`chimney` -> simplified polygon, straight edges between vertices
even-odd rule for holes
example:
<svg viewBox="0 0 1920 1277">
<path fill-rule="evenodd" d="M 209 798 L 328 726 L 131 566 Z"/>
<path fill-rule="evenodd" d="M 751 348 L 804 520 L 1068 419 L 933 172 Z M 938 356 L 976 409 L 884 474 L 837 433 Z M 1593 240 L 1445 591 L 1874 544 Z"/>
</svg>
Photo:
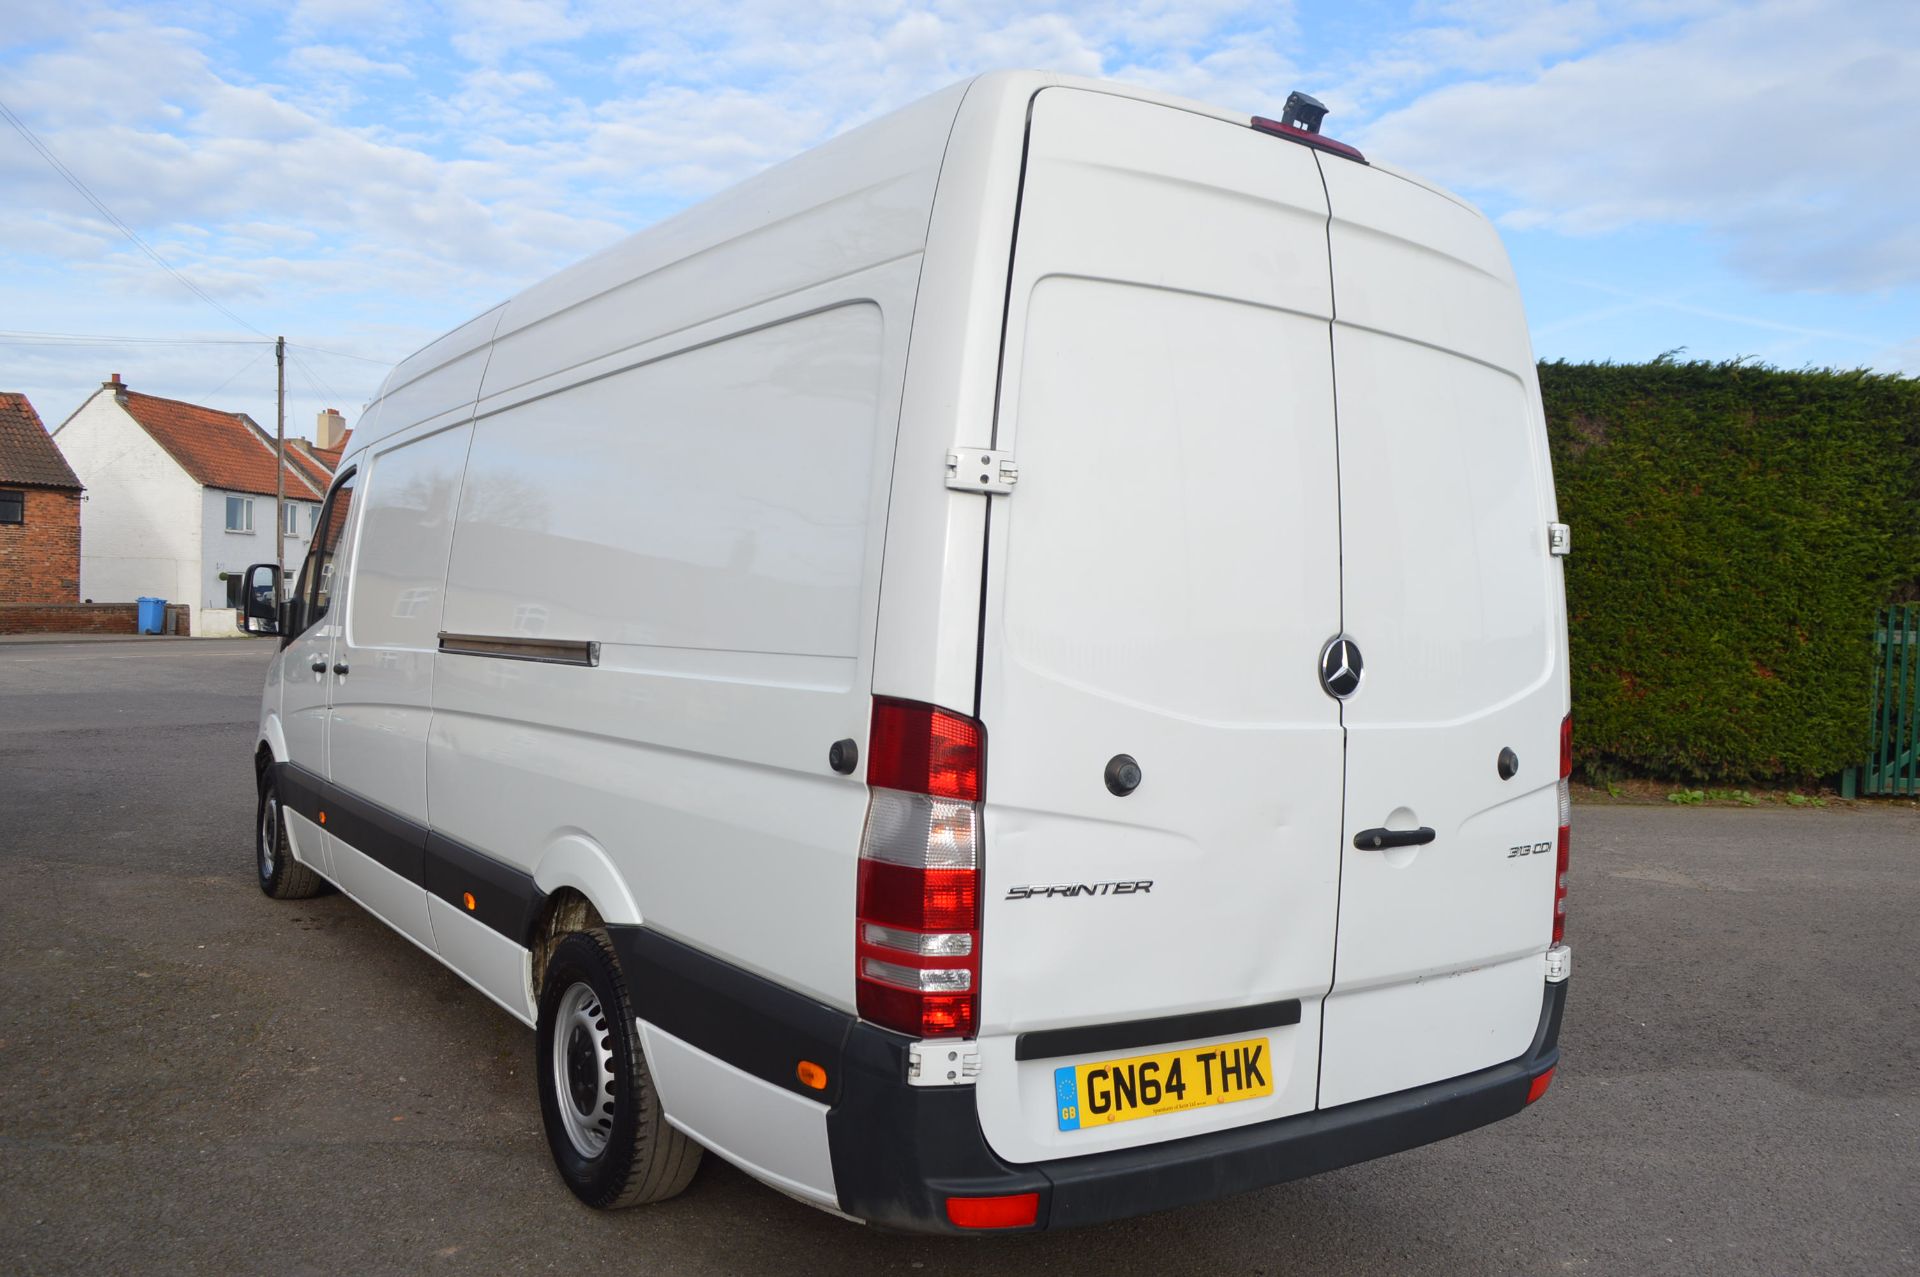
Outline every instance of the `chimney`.
<svg viewBox="0 0 1920 1277">
<path fill-rule="evenodd" d="M 331 407 L 317 414 L 316 434 L 314 444 L 317 448 L 329 451 L 340 447 L 344 436 L 345 424 L 344 416 Z"/>
<path fill-rule="evenodd" d="M 116 372 L 111 374 L 110 379 L 101 383 L 102 388 L 108 389 L 113 391 L 117 400 L 123 404 L 126 400 L 127 388 L 121 379 L 121 375 Z"/>
</svg>

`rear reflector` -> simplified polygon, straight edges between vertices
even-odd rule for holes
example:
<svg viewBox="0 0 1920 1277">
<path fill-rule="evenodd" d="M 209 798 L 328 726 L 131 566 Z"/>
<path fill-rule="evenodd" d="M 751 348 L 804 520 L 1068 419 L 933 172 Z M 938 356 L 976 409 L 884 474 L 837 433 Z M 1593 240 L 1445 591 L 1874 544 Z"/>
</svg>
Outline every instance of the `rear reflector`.
<svg viewBox="0 0 1920 1277">
<path fill-rule="evenodd" d="M 1555 1069 L 1550 1067 L 1548 1070 L 1534 1078 L 1530 1084 L 1526 1102 L 1530 1105 L 1540 1099 L 1547 1091 L 1553 1078 Z"/>
<path fill-rule="evenodd" d="M 948 1218 L 956 1227 L 986 1229 L 1032 1227 L 1037 1221 L 1038 1193 L 1032 1192 L 1016 1195 L 989 1197 L 948 1197 L 946 1205 Z"/>
<path fill-rule="evenodd" d="M 876 697 L 870 741 L 868 814 L 860 854 L 856 931 L 856 990 L 859 1015 L 875 1024 L 920 1038 L 970 1036 L 976 1028 L 980 937 L 979 803 L 982 789 L 983 733 L 977 721 L 936 707 Z"/>
<path fill-rule="evenodd" d="M 1252 117 L 1251 124 L 1255 129 L 1364 164 L 1368 163 L 1362 153 L 1354 147 L 1292 125 L 1263 117 Z"/>
</svg>

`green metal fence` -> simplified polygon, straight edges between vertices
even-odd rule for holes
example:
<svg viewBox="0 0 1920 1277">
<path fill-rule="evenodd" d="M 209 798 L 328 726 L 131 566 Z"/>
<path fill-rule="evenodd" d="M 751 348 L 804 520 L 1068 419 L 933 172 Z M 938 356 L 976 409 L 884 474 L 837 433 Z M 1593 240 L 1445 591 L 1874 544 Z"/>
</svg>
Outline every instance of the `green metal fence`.
<svg viewBox="0 0 1920 1277">
<path fill-rule="evenodd" d="M 1881 611 L 1876 628 L 1876 652 L 1871 753 L 1866 764 L 1847 773 L 1845 788 L 1869 796 L 1920 796 L 1920 604 L 1891 605 Z"/>
</svg>

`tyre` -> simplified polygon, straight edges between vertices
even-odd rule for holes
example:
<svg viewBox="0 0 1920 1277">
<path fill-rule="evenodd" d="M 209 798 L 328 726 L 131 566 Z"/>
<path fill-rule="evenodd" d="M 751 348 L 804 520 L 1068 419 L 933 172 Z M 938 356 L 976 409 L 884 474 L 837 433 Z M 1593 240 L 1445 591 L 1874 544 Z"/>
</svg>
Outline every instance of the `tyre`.
<svg viewBox="0 0 1920 1277">
<path fill-rule="evenodd" d="M 666 1121 L 643 1056 L 626 985 L 605 932 L 595 931 L 570 934 L 557 945 L 547 967 L 540 1001 L 536 1045 L 536 1068 L 546 1135 L 558 1172 L 576 1197 L 593 1208 L 610 1209 L 666 1199 L 683 1191 L 700 1163 L 701 1148 Z"/>
<path fill-rule="evenodd" d="M 318 894 L 325 888 L 325 881 L 311 869 L 295 860 L 287 833 L 276 784 L 269 770 L 261 785 L 256 826 L 256 859 L 257 879 L 261 889 L 267 896 L 279 900 L 307 899 Z"/>
</svg>

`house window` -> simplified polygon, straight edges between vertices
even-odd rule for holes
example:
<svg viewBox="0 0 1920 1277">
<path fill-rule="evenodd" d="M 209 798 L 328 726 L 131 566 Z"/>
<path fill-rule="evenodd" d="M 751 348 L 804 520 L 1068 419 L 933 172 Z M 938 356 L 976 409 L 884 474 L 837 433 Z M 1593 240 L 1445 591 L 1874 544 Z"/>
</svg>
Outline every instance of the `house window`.
<svg viewBox="0 0 1920 1277">
<path fill-rule="evenodd" d="M 318 527 L 320 509 L 318 505 L 307 506 L 308 518 L 308 525 L 307 536 L 310 541 Z"/>
<path fill-rule="evenodd" d="M 287 503 L 282 506 L 283 520 L 283 530 L 286 535 L 299 536 L 299 529 L 298 524 L 300 507 L 292 503 Z"/>
<path fill-rule="evenodd" d="M 16 490 L 0 490 L 0 524 L 24 524 L 24 491 Z"/>
<path fill-rule="evenodd" d="M 253 501 L 249 498 L 228 495 L 226 499 L 226 514 L 225 527 L 228 532 L 252 533 L 253 529 Z"/>
</svg>

